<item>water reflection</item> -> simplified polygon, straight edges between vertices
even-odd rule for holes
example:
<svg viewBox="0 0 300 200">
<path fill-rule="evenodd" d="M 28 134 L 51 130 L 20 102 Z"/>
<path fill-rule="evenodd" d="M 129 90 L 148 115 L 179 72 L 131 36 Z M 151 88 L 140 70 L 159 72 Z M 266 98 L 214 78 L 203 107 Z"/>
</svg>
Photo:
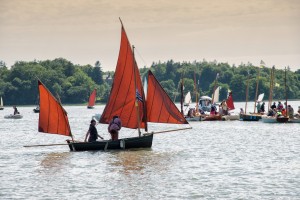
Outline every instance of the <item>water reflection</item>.
<svg viewBox="0 0 300 200">
<path fill-rule="evenodd" d="M 172 164 L 172 153 L 156 153 L 150 149 L 150 150 L 129 151 L 125 151 L 115 152 L 113 157 L 108 161 L 109 165 L 116 167 L 116 170 L 120 173 L 125 175 L 136 174 L 138 173 L 143 174 L 148 170 L 153 171 L 151 170 L 158 171 L 164 171 L 168 169 Z"/>
<path fill-rule="evenodd" d="M 66 165 L 68 165 L 69 162 L 70 152 L 62 152 L 58 153 L 53 152 L 55 153 L 50 153 L 45 155 L 45 157 L 41 160 L 40 165 L 44 170 L 41 171 L 43 171 L 53 173 L 57 173 L 64 169 Z"/>
</svg>

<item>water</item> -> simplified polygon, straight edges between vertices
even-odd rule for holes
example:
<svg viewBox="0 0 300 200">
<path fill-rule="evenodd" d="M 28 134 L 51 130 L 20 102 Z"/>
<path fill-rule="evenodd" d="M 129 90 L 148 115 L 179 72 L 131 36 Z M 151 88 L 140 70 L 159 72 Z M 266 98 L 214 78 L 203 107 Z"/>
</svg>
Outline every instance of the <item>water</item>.
<svg viewBox="0 0 300 200">
<path fill-rule="evenodd" d="M 13 112 L 12 107 L 6 107 L 0 114 L 0 131 L 1 135 L 0 152 L 0 199 L 165 199 L 300 199 L 300 124 L 268 124 L 259 122 L 226 121 L 204 122 L 196 122 L 189 124 L 194 128 L 189 130 L 155 135 L 152 148 L 148 150 L 132 151 L 85 152 L 70 152 L 67 146 L 24 148 L 23 145 L 37 144 L 64 143 L 68 137 L 37 132 L 38 115 L 32 112 L 33 107 L 18 107 L 19 111 L 24 115 L 23 119 L 16 120 L 6 119 L 2 116 Z M 92 115 L 103 110 L 103 106 L 97 106 L 92 111 L 84 106 L 64 106 L 68 113 L 72 131 L 76 139 L 83 140 Z M 157 130 L 172 129 L 180 126 L 151 125 L 150 130 Z M 107 125 L 98 124 L 97 129 L 107 140 L 110 136 L 106 133 Z M 127 131 L 122 128 L 120 136 L 135 136 L 137 131 Z M 300 101 L 290 102 L 295 110 L 300 106 Z M 236 103 L 236 108 L 244 107 L 244 103 Z M 249 103 L 249 111 L 253 110 L 253 104 Z"/>
</svg>

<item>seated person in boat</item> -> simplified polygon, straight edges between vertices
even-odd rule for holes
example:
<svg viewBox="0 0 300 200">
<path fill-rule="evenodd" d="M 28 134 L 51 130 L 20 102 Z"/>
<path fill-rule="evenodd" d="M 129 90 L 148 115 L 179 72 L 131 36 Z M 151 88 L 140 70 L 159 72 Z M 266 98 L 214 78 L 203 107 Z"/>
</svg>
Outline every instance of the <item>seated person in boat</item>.
<svg viewBox="0 0 300 200">
<path fill-rule="evenodd" d="M 273 102 L 272 106 L 271 107 L 272 111 L 274 109 L 276 109 L 276 102 Z"/>
<path fill-rule="evenodd" d="M 282 111 L 282 115 L 285 116 L 286 116 L 287 112 L 286 109 L 283 108 Z"/>
<path fill-rule="evenodd" d="M 243 108 L 240 108 L 240 114 L 244 114 L 244 112 Z"/>
<path fill-rule="evenodd" d="M 196 112 L 194 108 L 190 108 L 187 114 L 187 116 L 191 118 L 195 117 L 195 114 Z"/>
<path fill-rule="evenodd" d="M 99 138 L 103 139 L 104 138 L 99 135 L 95 126 L 96 126 L 96 121 L 93 119 L 92 118 L 89 129 L 86 134 L 85 139 L 84 141 L 87 142 L 87 141 L 90 142 L 94 142 Z M 88 137 L 88 141 L 87 139 Z"/>
<path fill-rule="evenodd" d="M 297 114 L 296 112 L 295 117 L 299 118 L 300 116 L 300 105 L 298 108 Z"/>
<path fill-rule="evenodd" d="M 270 109 L 268 112 L 267 116 L 274 116 L 276 113 L 276 109 L 274 108 L 275 109 Z"/>
<path fill-rule="evenodd" d="M 279 100 L 277 107 L 278 110 L 282 110 L 283 109 L 283 105 Z"/>
<path fill-rule="evenodd" d="M 108 131 L 111 135 L 111 140 L 116 141 L 114 140 L 118 140 L 119 129 L 120 130 L 122 126 L 122 124 L 121 120 L 118 116 L 114 116 L 112 120 L 110 122 L 108 127 Z"/>
<path fill-rule="evenodd" d="M 19 114 L 20 114 L 16 106 L 13 106 L 14 110 L 14 115 Z"/>
<path fill-rule="evenodd" d="M 257 102 L 256 109 L 257 107 L 257 113 L 260 113 L 261 109 L 260 111 L 261 108 L 261 106 L 260 102 Z"/>
<path fill-rule="evenodd" d="M 210 115 L 216 115 L 217 113 L 217 109 L 215 105 L 212 105 L 211 108 Z"/>
<path fill-rule="evenodd" d="M 222 110 L 222 115 L 228 115 L 228 107 L 226 101 L 227 100 L 223 100 L 221 104 Z"/>
<path fill-rule="evenodd" d="M 289 118 L 293 119 L 294 117 L 294 110 L 291 105 L 290 106 L 289 104 L 287 109 Z"/>
</svg>

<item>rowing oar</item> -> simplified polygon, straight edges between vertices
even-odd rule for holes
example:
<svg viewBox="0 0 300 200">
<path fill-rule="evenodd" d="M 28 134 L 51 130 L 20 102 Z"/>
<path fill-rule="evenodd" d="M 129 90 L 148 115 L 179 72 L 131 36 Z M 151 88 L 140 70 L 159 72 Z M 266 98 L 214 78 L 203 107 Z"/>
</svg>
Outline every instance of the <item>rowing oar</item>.
<svg viewBox="0 0 300 200">
<path fill-rule="evenodd" d="M 62 144 L 50 144 L 36 145 L 27 145 L 22 147 L 33 147 L 46 146 L 52 146 L 65 145 L 69 145 L 64 143 L 65 144 L 60 143 Z"/>
<path fill-rule="evenodd" d="M 189 128 L 174 129 L 172 130 L 160 131 L 156 132 L 146 133 L 144 134 L 145 136 L 153 134 L 164 133 L 177 131 L 189 129 L 192 129 L 192 127 L 187 127 Z"/>
</svg>

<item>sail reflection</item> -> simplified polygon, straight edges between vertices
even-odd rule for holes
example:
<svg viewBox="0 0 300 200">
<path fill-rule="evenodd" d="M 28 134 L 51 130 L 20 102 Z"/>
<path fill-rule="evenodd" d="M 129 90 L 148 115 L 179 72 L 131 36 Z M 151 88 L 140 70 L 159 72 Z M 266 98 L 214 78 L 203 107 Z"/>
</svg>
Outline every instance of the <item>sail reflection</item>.
<svg viewBox="0 0 300 200">
<path fill-rule="evenodd" d="M 163 171 L 167 170 L 172 164 L 172 155 L 169 153 L 155 153 L 154 154 L 152 150 L 141 150 L 137 151 L 126 151 L 116 152 L 114 159 L 109 161 L 111 166 L 114 166 L 118 172 L 127 175 L 133 174 L 140 173 L 142 174 L 148 170 Z"/>
<path fill-rule="evenodd" d="M 46 171 L 51 173 L 55 173 L 59 172 L 64 169 L 67 164 L 68 166 L 69 160 L 70 152 L 63 152 L 59 153 L 55 152 L 57 153 L 50 153 L 45 156 L 44 159 L 41 160 L 40 166 L 45 169 L 46 169 Z"/>
</svg>

